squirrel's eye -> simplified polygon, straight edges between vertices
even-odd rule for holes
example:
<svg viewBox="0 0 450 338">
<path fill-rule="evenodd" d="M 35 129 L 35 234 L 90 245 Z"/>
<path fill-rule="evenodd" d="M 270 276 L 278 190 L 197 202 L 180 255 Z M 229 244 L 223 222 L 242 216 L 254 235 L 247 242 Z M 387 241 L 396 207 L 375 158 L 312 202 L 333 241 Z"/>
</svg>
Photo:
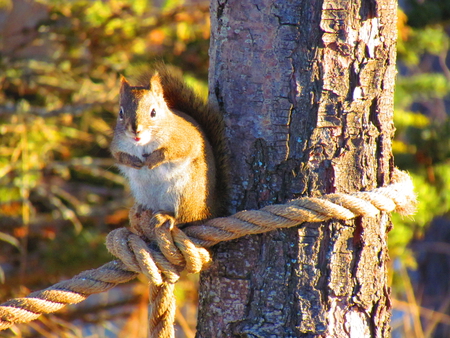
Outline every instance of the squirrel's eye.
<svg viewBox="0 0 450 338">
<path fill-rule="evenodd" d="M 119 112 L 119 118 L 122 120 L 124 117 L 124 111 L 122 106 L 121 105 Z"/>
<path fill-rule="evenodd" d="M 150 114 L 153 119 L 156 115 L 156 113 L 155 109 L 152 109 Z"/>
</svg>

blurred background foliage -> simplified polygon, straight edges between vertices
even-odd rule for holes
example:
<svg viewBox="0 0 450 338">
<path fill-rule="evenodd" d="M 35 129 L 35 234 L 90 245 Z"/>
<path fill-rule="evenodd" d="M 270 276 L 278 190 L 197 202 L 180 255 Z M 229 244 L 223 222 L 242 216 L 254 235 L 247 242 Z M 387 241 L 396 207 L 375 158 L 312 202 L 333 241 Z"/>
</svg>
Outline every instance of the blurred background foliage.
<svg viewBox="0 0 450 338">
<path fill-rule="evenodd" d="M 132 76 L 152 61 L 161 60 L 185 69 L 186 78 L 201 94 L 206 95 L 207 83 L 209 35 L 209 1 L 87 0 L 62 1 L 58 0 L 2 0 L 0 4 L 1 55 L 0 63 L 0 292 L 2 300 L 23 295 L 107 262 L 112 258 L 106 251 L 104 244 L 105 235 L 114 228 L 127 225 L 128 210 L 132 203 L 124 180 L 115 169 L 108 148 L 116 115 L 119 75 Z M 148 294 L 142 281 L 122 286 L 116 291 L 93 297 L 79 305 L 4 334 L 11 336 L 36 337 L 146 337 L 146 311 Z M 190 276 L 177 286 L 177 298 L 182 304 L 177 314 L 178 331 L 190 337 L 196 321 L 196 276 Z"/>
<path fill-rule="evenodd" d="M 115 119 L 119 76 L 136 74 L 152 61 L 159 60 L 181 67 L 185 72 L 186 80 L 204 96 L 207 91 L 209 32 L 209 2 L 202 0 L 71 0 L 0 0 L 0 139 L 0 300 L 21 296 L 106 262 L 111 258 L 104 248 L 104 236 L 114 228 L 127 225 L 127 211 L 132 203 L 123 178 L 115 170 L 108 151 L 111 129 Z M 450 3 L 445 0 L 422 1 L 404 0 L 399 11 L 398 76 L 395 97 L 395 122 L 397 131 L 393 145 L 396 165 L 409 171 L 413 177 L 419 199 L 418 214 L 413 218 L 403 219 L 395 215 L 389 242 L 392 263 L 391 276 L 394 300 L 393 337 L 450 337 L 450 290 L 448 274 L 450 266 L 450 222 L 448 218 L 450 207 L 450 76 L 449 63 Z M 87 301 L 26 325 L 21 325 L 4 334 L 9 336 L 34 337 L 145 337 L 147 293 L 145 282 L 138 281 L 91 298 Z M 179 336 L 193 337 L 196 318 L 196 276 L 189 276 L 176 286 L 178 303 L 177 323 Z"/>
<path fill-rule="evenodd" d="M 399 215 L 393 214 L 394 229 L 389 236 L 389 244 L 392 261 L 391 275 L 393 287 L 394 303 L 393 337 L 450 337 L 450 281 L 448 277 L 450 269 L 450 133 L 450 58 L 449 54 L 450 42 L 450 2 L 443 0 L 407 0 L 400 2 L 401 8 L 398 13 L 398 75 L 396 85 L 394 122 L 397 130 L 393 144 L 396 165 L 403 169 L 408 170 L 413 179 L 419 202 L 415 217 L 402 219 Z"/>
</svg>

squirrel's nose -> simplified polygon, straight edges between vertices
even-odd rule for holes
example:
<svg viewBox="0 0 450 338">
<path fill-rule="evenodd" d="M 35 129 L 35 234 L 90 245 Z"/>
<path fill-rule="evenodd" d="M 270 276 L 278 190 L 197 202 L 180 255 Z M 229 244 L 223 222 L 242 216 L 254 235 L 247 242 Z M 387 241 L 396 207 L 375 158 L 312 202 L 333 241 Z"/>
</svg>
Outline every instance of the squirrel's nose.
<svg viewBox="0 0 450 338">
<path fill-rule="evenodd" d="M 140 136 L 142 129 L 142 127 L 138 125 L 133 125 L 132 128 L 133 134 L 134 132 L 135 137 L 134 137 L 136 141 L 139 141 L 140 140 Z"/>
<path fill-rule="evenodd" d="M 132 132 L 137 135 L 141 132 L 142 129 L 141 126 L 140 126 L 133 124 L 132 123 L 131 128 Z"/>
</svg>

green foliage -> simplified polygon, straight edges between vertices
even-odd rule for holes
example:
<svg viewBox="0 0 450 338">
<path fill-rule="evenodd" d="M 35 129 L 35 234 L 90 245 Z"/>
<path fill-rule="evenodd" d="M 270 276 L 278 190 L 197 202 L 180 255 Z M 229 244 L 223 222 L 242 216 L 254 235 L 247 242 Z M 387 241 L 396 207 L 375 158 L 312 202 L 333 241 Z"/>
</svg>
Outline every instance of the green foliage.
<svg viewBox="0 0 450 338">
<path fill-rule="evenodd" d="M 449 47 L 449 38 L 442 25 L 428 26 L 421 29 L 414 29 L 403 24 L 400 28 L 402 29 L 403 37 L 398 40 L 397 52 L 400 59 L 408 66 L 416 66 L 421 62 L 421 57 L 425 53 L 438 56 L 444 53 L 446 53 Z"/>
<path fill-rule="evenodd" d="M 408 12 L 408 18 L 409 16 L 408 24 L 412 27 L 425 27 L 431 24 L 439 24 L 447 21 L 450 16 L 450 2 L 447 0 L 429 0 L 425 1 L 421 0 L 407 0 L 406 5 L 410 8 Z"/>
<path fill-rule="evenodd" d="M 444 107 L 450 98 L 450 73 L 446 64 L 446 59 L 450 44 L 450 38 L 443 23 L 424 26 L 420 28 L 413 28 L 407 25 L 405 13 L 399 12 L 399 34 L 398 51 L 400 71 L 396 87 L 394 120 L 397 130 L 393 146 L 396 165 L 409 171 L 413 179 L 418 198 L 418 210 L 414 217 L 404 219 L 398 216 L 393 216 L 394 228 L 390 235 L 390 248 L 392 256 L 401 258 L 409 266 L 415 266 L 414 259 L 407 247 L 412 240 L 420 238 L 435 216 L 448 214 L 450 209 L 450 121 L 445 110 L 437 111 L 432 108 L 439 107 Z M 430 67 L 434 64 L 439 66 Z"/>
<path fill-rule="evenodd" d="M 450 83 L 446 77 L 442 74 L 436 73 L 426 73 L 422 74 L 418 74 L 405 77 L 399 77 L 397 82 L 395 98 L 398 106 L 410 106 L 412 103 L 417 102 L 426 101 L 438 98 L 445 98 L 450 92 Z"/>
<path fill-rule="evenodd" d="M 394 227 L 389 236 L 389 249 L 392 260 L 392 281 L 395 301 L 399 312 L 403 312 L 402 324 L 398 324 L 392 335 L 405 336 L 431 336 L 440 319 L 422 329 L 420 317 L 424 318 L 422 312 L 418 310 L 408 314 L 404 307 L 420 309 L 421 305 L 431 304 L 426 289 L 432 287 L 430 281 L 418 286 L 420 292 L 420 297 L 415 298 L 413 284 L 410 280 L 407 270 L 416 268 L 416 255 L 421 253 L 417 250 L 421 240 L 430 224 L 437 216 L 448 217 L 450 209 L 450 121 L 447 110 L 450 105 L 450 71 L 448 67 L 448 58 L 450 41 L 448 24 L 441 19 L 450 15 L 450 2 L 443 0 L 420 1 L 407 0 L 408 15 L 399 10 L 398 66 L 399 74 L 396 85 L 394 122 L 397 130 L 393 144 L 395 165 L 410 172 L 418 198 L 417 213 L 412 217 L 402 217 L 397 214 L 392 215 Z M 414 333 L 407 323 L 414 322 Z M 447 311 L 442 306 L 436 311 Z M 415 277 L 416 286 L 420 278 Z"/>
</svg>

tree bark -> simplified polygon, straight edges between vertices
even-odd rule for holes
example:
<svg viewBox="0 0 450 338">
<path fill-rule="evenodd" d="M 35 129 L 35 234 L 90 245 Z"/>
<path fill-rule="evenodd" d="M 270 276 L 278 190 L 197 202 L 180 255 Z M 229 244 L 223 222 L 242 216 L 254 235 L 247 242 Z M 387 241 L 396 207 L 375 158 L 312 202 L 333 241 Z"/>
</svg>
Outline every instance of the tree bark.
<svg viewBox="0 0 450 338">
<path fill-rule="evenodd" d="M 318 196 L 326 193 L 368 190 L 388 183 L 393 165 L 391 142 L 394 130 L 392 119 L 396 49 L 396 2 L 392 0 L 354 1 L 337 1 L 213 0 L 211 4 L 210 99 L 217 102 L 226 115 L 227 135 L 231 151 L 232 201 L 230 212 L 246 209 L 254 209 L 302 196 Z M 389 337 L 390 304 L 386 270 L 387 253 L 386 236 L 391 225 L 387 214 L 377 218 L 304 224 L 296 228 L 279 230 L 218 245 L 214 249 L 214 263 L 201 277 L 199 309 L 198 337 Z"/>
</svg>

